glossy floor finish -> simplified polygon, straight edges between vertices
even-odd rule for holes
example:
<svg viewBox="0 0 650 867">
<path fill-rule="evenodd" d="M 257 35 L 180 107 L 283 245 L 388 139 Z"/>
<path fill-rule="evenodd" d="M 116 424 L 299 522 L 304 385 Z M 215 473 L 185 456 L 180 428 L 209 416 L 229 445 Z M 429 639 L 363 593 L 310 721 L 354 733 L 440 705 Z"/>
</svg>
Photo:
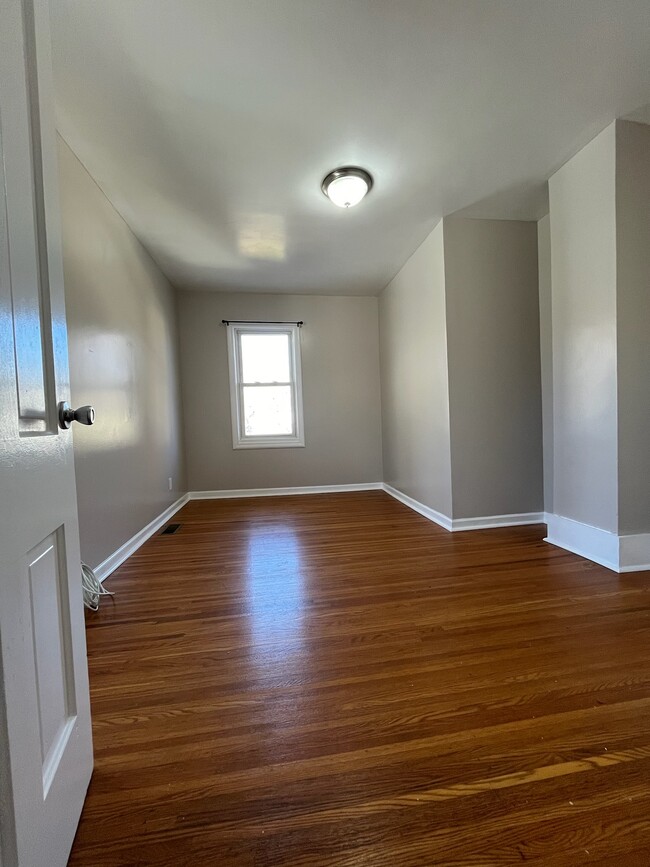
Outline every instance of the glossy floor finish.
<svg viewBox="0 0 650 867">
<path fill-rule="evenodd" d="M 121 865 L 317 865 L 327 867 L 405 867 L 412 865 L 609 864 L 650 865 L 650 572 L 620 576 L 543 542 L 543 526 L 449 534 L 380 492 L 191 502 L 173 519 L 183 524 L 178 534 L 150 539 L 108 582 L 117 595 L 87 620 L 97 766 L 69 864 L 102 867 Z"/>
</svg>

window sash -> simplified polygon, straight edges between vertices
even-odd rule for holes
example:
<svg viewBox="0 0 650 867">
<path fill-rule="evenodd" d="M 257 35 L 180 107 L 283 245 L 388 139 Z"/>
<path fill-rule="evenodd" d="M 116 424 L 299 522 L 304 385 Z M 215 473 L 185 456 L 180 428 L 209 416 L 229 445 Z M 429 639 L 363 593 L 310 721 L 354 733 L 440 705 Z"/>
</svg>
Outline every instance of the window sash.
<svg viewBox="0 0 650 867">
<path fill-rule="evenodd" d="M 297 423 L 296 390 L 293 382 L 282 383 L 280 382 L 272 382 L 270 383 L 239 383 L 239 423 L 240 439 L 244 439 L 247 441 L 259 440 L 269 438 L 295 438 L 297 435 Z M 265 387 L 289 387 L 291 391 L 291 432 L 287 434 L 270 434 L 258 435 L 246 434 L 245 429 L 245 413 L 244 388 L 263 388 Z"/>
<path fill-rule="evenodd" d="M 294 387 L 294 381 L 271 381 L 267 382 L 247 381 L 241 381 L 238 383 L 240 387 L 278 387 L 282 386 L 287 387 L 287 386 Z"/>
</svg>

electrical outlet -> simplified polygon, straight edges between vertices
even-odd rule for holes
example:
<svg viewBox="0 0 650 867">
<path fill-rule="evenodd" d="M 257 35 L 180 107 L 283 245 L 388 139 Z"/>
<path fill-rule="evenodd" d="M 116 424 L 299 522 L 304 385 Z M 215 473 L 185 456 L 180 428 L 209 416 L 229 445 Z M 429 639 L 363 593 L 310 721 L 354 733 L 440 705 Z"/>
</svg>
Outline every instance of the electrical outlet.
<svg viewBox="0 0 650 867">
<path fill-rule="evenodd" d="M 174 478 L 170 477 L 168 479 L 168 487 L 169 491 L 172 491 L 173 489 L 173 479 Z"/>
</svg>

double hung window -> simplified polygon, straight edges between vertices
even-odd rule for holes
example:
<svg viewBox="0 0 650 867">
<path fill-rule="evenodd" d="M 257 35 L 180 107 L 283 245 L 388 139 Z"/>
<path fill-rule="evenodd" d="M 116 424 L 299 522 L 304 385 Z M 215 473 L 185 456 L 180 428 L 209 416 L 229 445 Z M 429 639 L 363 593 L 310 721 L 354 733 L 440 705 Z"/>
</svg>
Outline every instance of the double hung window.
<svg viewBox="0 0 650 867">
<path fill-rule="evenodd" d="M 233 438 L 233 448 L 304 447 L 300 350 L 300 334 L 298 325 L 254 324 L 232 324 L 227 325 Z"/>
</svg>

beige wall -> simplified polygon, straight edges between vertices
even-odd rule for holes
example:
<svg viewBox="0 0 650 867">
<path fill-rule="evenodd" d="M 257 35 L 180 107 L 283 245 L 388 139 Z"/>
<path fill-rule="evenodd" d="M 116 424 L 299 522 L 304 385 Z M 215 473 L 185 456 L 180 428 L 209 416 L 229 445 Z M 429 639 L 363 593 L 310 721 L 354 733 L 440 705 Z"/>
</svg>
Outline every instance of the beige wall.
<svg viewBox="0 0 650 867">
<path fill-rule="evenodd" d="M 94 568 L 185 492 L 180 429 L 176 319 L 174 292 L 166 279 L 66 144 L 59 139 L 59 150 L 64 262 L 72 396 L 73 405 L 94 404 L 98 417 L 94 427 L 73 426 L 82 558 Z M 168 477 L 173 478 L 173 491 L 168 491 Z"/>
<path fill-rule="evenodd" d="M 453 509 L 453 519 L 542 511 L 543 503 L 541 392 L 537 255 L 537 228 L 534 222 L 462 219 L 453 217 L 444 220 L 444 236 L 448 341 Z"/>
<path fill-rule="evenodd" d="M 549 181 L 552 295 L 554 471 L 553 509 L 556 514 L 615 533 L 618 527 L 617 437 L 616 236 L 615 168 L 615 127 L 613 123 L 560 169 Z"/>
<path fill-rule="evenodd" d="M 441 222 L 382 293 L 380 300 L 380 335 L 382 390 L 384 480 L 397 489 L 452 519 L 535 512 L 543 510 L 542 428 L 536 223 L 509 221 L 470 220 L 451 217 Z"/>
<path fill-rule="evenodd" d="M 452 510 L 449 417 L 449 389 L 447 363 L 443 226 L 442 220 L 380 295 L 380 329 L 384 482 L 449 518 Z"/>
<path fill-rule="evenodd" d="M 551 271 L 550 218 L 548 214 L 537 223 L 539 304 L 540 316 L 540 344 L 542 403 L 544 487 L 544 510 L 549 513 L 553 513 L 553 374 L 552 351 L 552 304 Z"/>
<path fill-rule="evenodd" d="M 378 482 L 382 480 L 377 300 L 373 297 L 333 297 L 187 291 L 178 293 L 183 397 L 189 490 L 220 490 Z M 232 450 L 232 438 L 226 336 L 221 319 L 268 320 L 304 320 L 301 336 L 304 414 L 306 447 L 287 448 Z"/>
<path fill-rule="evenodd" d="M 617 319 L 618 341 L 617 345 L 618 383 L 619 533 L 650 533 L 650 125 L 619 121 L 616 125 L 616 171 Z"/>
</svg>

